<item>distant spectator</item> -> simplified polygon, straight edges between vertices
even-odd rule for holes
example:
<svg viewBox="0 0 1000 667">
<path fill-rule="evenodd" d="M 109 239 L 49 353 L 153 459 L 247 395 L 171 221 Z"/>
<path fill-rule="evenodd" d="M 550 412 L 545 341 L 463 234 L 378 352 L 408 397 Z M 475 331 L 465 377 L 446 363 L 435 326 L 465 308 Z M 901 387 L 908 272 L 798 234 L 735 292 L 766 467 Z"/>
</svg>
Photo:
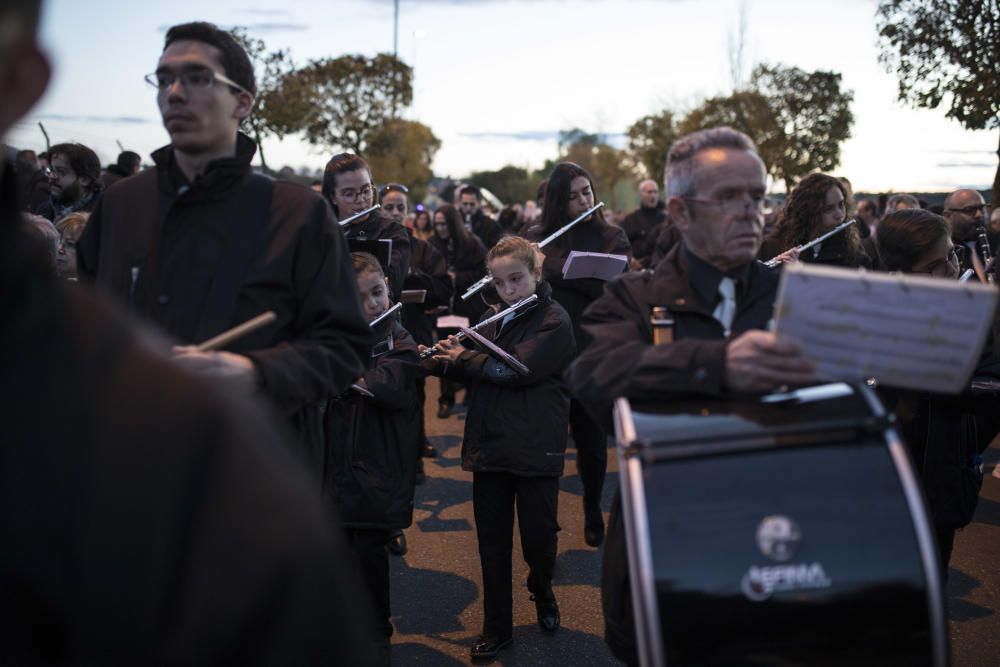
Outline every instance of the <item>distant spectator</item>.
<svg viewBox="0 0 1000 667">
<path fill-rule="evenodd" d="M 855 214 L 855 216 L 860 224 L 858 224 L 858 230 L 862 238 L 866 238 L 872 235 L 875 231 L 878 220 L 878 213 L 876 203 L 870 199 L 863 199 L 858 202 Z"/>
<path fill-rule="evenodd" d="M 52 222 L 42 216 L 24 213 L 23 220 L 36 249 L 45 259 L 46 266 L 54 271 L 56 267 L 56 254 L 60 239 L 59 234 Z"/>
<path fill-rule="evenodd" d="M 917 209 L 921 208 L 919 200 L 914 196 L 907 194 L 897 194 L 889 197 L 882 218 L 898 210 L 909 209 Z"/>
<path fill-rule="evenodd" d="M 77 257 L 76 246 L 91 214 L 83 212 L 76 212 L 68 215 L 56 222 L 55 227 L 59 235 L 55 261 L 56 271 L 60 278 L 73 281 L 77 281 Z"/>
<path fill-rule="evenodd" d="M 119 155 L 115 164 L 109 165 L 101 178 L 102 188 L 106 188 L 118 181 L 124 178 L 134 175 L 139 172 L 141 165 L 141 157 L 137 153 L 130 151 L 123 151 Z"/>
<path fill-rule="evenodd" d="M 49 151 L 50 161 L 50 199 L 33 211 L 49 220 L 54 221 L 76 211 L 92 211 L 101 188 L 100 176 L 101 168 L 99 159 L 93 150 L 81 144 L 75 143 L 66 143 L 53 146 Z"/>
</svg>

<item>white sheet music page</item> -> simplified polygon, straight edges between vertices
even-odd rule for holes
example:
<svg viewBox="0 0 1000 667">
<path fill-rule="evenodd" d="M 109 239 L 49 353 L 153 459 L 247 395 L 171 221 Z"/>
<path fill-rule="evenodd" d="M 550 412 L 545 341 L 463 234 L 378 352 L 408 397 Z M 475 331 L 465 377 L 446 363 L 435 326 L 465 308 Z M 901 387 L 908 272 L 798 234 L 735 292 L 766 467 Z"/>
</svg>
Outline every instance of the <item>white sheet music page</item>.
<svg viewBox="0 0 1000 667">
<path fill-rule="evenodd" d="M 620 274 L 625 270 L 628 261 L 625 255 L 608 254 L 592 252 L 570 251 L 562 270 L 564 279 L 595 278 L 606 281 Z"/>
<path fill-rule="evenodd" d="M 784 266 L 775 309 L 775 331 L 797 339 L 806 354 L 816 362 L 819 375 L 825 379 L 855 382 L 872 377 L 889 386 L 942 393 L 959 393 L 967 388 L 989 331 L 997 301 L 997 290 L 994 286 L 921 276 L 880 273 L 797 263 Z"/>
</svg>

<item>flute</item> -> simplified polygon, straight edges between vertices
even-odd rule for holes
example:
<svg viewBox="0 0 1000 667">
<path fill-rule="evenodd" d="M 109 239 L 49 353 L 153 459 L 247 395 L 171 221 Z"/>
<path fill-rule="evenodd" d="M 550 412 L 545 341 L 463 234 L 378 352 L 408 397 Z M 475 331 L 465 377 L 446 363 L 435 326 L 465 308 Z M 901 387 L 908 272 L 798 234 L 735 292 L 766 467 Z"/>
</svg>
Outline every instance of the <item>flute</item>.
<svg viewBox="0 0 1000 667">
<path fill-rule="evenodd" d="M 811 248 L 845 229 L 856 222 L 855 217 L 843 223 L 826 233 L 807 243 L 801 245 L 794 248 L 798 253 Z M 781 262 L 778 257 L 786 253 L 780 253 L 779 255 L 764 263 L 768 268 L 772 268 L 776 266 Z"/>
<path fill-rule="evenodd" d="M 600 202 L 546 238 L 538 244 L 538 248 L 541 249 L 560 236 L 570 230 L 573 226 L 586 219 L 596 211 L 605 206 L 604 202 Z M 463 301 L 467 300 L 486 287 L 492 280 L 492 276 L 488 274 L 471 286 L 461 297 Z"/>
<path fill-rule="evenodd" d="M 472 331 L 477 331 L 497 321 L 501 320 L 509 314 L 516 313 L 538 301 L 538 294 L 532 294 L 524 299 L 484 320 L 470 329 Z M 441 351 L 436 344 L 418 355 L 421 360 L 425 359 Z M 463 340 L 467 335 L 461 331 L 453 336 L 455 340 Z"/>
<path fill-rule="evenodd" d="M 370 328 L 374 329 L 378 325 L 385 320 L 401 309 L 403 304 L 400 302 L 387 309 L 386 311 L 370 322 Z"/>
<path fill-rule="evenodd" d="M 346 219 L 338 222 L 341 227 L 345 226 L 357 219 L 366 215 L 380 208 L 381 204 L 376 204 L 371 207 L 353 215 Z"/>
</svg>

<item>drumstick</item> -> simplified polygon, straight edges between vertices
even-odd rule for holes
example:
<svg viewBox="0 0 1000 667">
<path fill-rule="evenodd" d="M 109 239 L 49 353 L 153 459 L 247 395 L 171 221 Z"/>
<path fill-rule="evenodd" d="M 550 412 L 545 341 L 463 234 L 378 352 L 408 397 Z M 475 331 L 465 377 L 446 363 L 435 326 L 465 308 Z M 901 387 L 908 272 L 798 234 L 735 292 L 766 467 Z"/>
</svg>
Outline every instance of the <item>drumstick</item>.
<svg viewBox="0 0 1000 667">
<path fill-rule="evenodd" d="M 237 339 L 273 322 L 277 319 L 274 311 L 267 311 L 196 346 L 196 350 L 200 352 L 205 352 L 214 350 L 225 346 Z"/>
</svg>

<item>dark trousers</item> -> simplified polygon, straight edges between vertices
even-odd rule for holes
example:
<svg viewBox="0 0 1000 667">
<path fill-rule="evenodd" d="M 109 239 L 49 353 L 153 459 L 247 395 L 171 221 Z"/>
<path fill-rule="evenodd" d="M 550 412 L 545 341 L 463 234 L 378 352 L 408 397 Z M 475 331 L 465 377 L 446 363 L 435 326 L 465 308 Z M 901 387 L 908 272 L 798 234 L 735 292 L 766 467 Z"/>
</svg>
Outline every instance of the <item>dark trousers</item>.
<svg viewBox="0 0 1000 667">
<path fill-rule="evenodd" d="M 571 434 L 577 451 L 577 466 L 584 491 L 584 505 L 586 513 L 599 512 L 607 464 L 607 439 L 603 429 L 587 412 L 581 403 L 571 399 L 569 421 Z"/>
<path fill-rule="evenodd" d="M 376 636 L 388 638 L 392 636 L 393 628 L 391 623 L 389 567 L 388 556 L 385 546 L 389 536 L 389 529 L 346 528 L 346 534 L 351 551 L 355 558 L 358 569 L 362 576 L 366 588 L 372 598 L 376 616 L 374 620 Z"/>
<path fill-rule="evenodd" d="M 538 598 L 553 599 L 551 584 L 557 549 L 557 507 L 559 486 L 557 477 L 522 477 L 503 472 L 475 472 L 473 483 L 473 501 L 483 578 L 484 636 L 505 639 L 512 635 L 512 568 L 513 532 L 515 502 L 524 560 L 529 565 L 528 590 Z"/>
</svg>

